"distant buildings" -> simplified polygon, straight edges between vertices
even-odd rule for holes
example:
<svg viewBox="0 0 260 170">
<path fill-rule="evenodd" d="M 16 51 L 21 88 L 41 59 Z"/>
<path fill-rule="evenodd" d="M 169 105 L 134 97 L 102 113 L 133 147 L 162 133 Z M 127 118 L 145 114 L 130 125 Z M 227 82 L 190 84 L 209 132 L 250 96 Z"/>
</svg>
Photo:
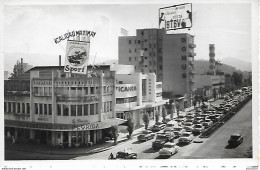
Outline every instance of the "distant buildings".
<svg viewBox="0 0 260 170">
<path fill-rule="evenodd" d="M 23 62 L 23 58 L 22 57 L 20 63 L 18 60 L 17 62 L 14 66 L 13 71 L 13 73 L 11 73 L 11 77 L 9 78 L 14 78 L 23 73 L 32 68 L 33 66 Z"/>
<path fill-rule="evenodd" d="M 9 76 L 9 72 L 8 71 L 4 71 L 4 80 L 8 80 Z"/>
<path fill-rule="evenodd" d="M 163 81 L 162 85 L 164 97 L 170 98 L 174 100 L 181 100 L 182 106 L 187 107 L 191 105 L 194 95 L 194 56 L 197 54 L 193 52 L 196 46 L 194 43 L 194 36 L 187 34 L 166 34 L 165 30 L 161 29 L 137 29 L 136 36 L 127 36 L 119 37 L 119 64 L 130 64 L 134 65 L 137 72 L 146 73 L 155 73 L 156 75 L 157 81 Z"/>
</svg>

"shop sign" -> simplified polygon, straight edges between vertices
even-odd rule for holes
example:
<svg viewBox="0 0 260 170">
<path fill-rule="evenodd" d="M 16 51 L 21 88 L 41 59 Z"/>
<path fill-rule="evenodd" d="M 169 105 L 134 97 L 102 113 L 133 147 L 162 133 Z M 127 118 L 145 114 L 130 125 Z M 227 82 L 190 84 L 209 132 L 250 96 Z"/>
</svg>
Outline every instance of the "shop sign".
<svg viewBox="0 0 260 170">
<path fill-rule="evenodd" d="M 81 125 L 73 129 L 74 130 L 93 130 L 101 128 L 100 127 L 98 123 L 88 123 L 90 124 Z"/>
<path fill-rule="evenodd" d="M 90 43 L 85 41 L 75 41 L 69 40 L 68 39 L 67 44 L 65 59 L 65 63 L 64 72 L 74 73 L 79 74 L 87 74 L 87 68 L 89 53 Z"/>
<path fill-rule="evenodd" d="M 192 26 L 192 4 L 190 3 L 186 3 L 188 4 L 182 4 L 168 7 L 160 8 L 159 11 L 159 28 L 162 29 L 164 28 L 166 31 L 173 30 L 189 28 L 193 27 Z"/>
<path fill-rule="evenodd" d="M 118 86 L 117 85 L 116 90 L 120 92 L 132 91 L 136 91 L 136 86 Z"/>
<path fill-rule="evenodd" d="M 81 35 L 85 36 L 94 37 L 96 34 L 96 32 L 85 30 L 80 30 L 76 31 L 73 31 L 69 32 L 69 31 L 66 33 L 62 35 L 57 37 L 58 38 L 54 38 L 54 41 L 56 44 L 64 40 L 66 40 L 72 37 L 79 36 L 83 36 Z"/>
</svg>

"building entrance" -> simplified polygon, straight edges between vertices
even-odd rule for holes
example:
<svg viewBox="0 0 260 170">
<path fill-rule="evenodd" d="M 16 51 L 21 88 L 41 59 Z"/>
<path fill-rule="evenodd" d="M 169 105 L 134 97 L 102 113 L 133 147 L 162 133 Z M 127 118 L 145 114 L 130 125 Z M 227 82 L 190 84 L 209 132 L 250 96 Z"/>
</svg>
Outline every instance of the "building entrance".
<svg viewBox="0 0 260 170">
<path fill-rule="evenodd" d="M 47 144 L 47 131 L 41 131 L 40 136 L 40 143 L 43 144 Z"/>
</svg>

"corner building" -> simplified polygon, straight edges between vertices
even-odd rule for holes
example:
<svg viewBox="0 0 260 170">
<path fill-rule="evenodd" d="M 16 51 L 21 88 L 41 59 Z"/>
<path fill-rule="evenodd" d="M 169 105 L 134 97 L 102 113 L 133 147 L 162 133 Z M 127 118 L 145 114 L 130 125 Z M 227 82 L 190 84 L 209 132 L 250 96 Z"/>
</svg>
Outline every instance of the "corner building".
<svg viewBox="0 0 260 170">
<path fill-rule="evenodd" d="M 115 83 L 115 72 L 111 72 L 109 66 L 99 66 L 90 76 L 84 75 L 77 75 L 63 72 L 63 67 L 35 67 L 25 73 L 25 77 L 20 80 L 11 80 L 5 81 L 5 98 L 4 107 L 5 119 L 5 136 L 13 136 L 16 140 L 25 141 L 31 141 L 38 143 L 56 145 L 64 144 L 69 146 L 90 145 L 102 142 L 106 136 L 109 136 L 111 125 L 118 125 L 124 123 L 124 120 L 115 118 L 114 112 L 115 100 L 115 91 L 114 87 Z M 92 66 L 87 69 L 91 70 Z"/>
</svg>

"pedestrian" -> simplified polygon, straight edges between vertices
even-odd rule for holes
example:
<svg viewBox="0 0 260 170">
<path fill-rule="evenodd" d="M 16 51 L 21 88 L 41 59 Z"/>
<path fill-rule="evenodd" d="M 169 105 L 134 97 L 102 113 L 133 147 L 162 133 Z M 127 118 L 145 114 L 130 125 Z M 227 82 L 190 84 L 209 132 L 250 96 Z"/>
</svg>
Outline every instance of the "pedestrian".
<svg viewBox="0 0 260 170">
<path fill-rule="evenodd" d="M 177 115 L 179 118 L 179 114 L 180 106 L 178 101 L 177 100 L 175 105 L 176 107 Z"/>
<path fill-rule="evenodd" d="M 113 153 L 111 153 L 109 157 L 109 159 L 114 159 Z"/>
</svg>

